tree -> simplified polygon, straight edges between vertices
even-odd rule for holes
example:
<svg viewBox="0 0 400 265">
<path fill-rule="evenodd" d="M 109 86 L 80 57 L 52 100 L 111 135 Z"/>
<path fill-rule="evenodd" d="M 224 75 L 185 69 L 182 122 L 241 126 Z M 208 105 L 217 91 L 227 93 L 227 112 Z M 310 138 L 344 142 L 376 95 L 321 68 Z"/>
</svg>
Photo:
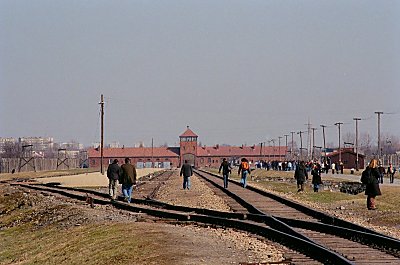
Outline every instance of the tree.
<svg viewBox="0 0 400 265">
<path fill-rule="evenodd" d="M 1 153 L 1 157 L 4 158 L 18 158 L 20 155 L 21 150 L 22 150 L 21 146 L 17 143 L 10 142 L 6 142 L 4 145 L 3 149 L 3 153 Z"/>
</svg>

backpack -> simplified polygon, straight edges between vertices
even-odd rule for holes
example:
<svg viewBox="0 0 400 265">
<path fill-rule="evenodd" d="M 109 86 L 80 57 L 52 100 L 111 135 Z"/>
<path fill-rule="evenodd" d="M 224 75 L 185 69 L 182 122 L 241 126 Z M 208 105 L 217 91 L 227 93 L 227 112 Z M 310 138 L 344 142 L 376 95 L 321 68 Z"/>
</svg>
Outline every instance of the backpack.
<svg viewBox="0 0 400 265">
<path fill-rule="evenodd" d="M 365 185 L 372 183 L 372 180 L 371 173 L 370 169 L 365 169 L 362 173 L 361 179 L 360 181 Z"/>
<path fill-rule="evenodd" d="M 249 163 L 244 161 L 243 163 L 242 161 L 241 167 L 242 165 L 242 170 L 249 170 Z"/>
</svg>

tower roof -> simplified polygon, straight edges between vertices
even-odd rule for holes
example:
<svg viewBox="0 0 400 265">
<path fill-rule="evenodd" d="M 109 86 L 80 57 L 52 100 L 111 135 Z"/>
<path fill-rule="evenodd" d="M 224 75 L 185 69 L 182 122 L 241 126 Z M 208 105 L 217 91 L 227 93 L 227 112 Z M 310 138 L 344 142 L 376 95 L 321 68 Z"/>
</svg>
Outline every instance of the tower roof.
<svg viewBox="0 0 400 265">
<path fill-rule="evenodd" d="M 187 126 L 187 130 L 181 135 L 178 137 L 198 137 L 198 135 L 196 135 L 190 128 L 189 130 L 189 126 Z"/>
</svg>

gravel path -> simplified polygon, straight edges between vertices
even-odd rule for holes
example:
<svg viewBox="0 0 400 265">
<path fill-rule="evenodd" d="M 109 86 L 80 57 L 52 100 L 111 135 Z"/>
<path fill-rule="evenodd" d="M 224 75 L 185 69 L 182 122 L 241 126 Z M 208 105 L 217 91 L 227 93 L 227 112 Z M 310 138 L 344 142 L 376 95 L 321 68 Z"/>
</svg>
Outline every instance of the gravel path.
<svg viewBox="0 0 400 265">
<path fill-rule="evenodd" d="M 177 171 L 166 183 L 160 190 L 157 195 L 156 200 L 162 201 L 170 204 L 191 207 L 212 209 L 220 211 L 230 211 L 230 207 L 226 203 L 221 197 L 215 195 L 211 189 L 196 176 L 191 176 L 191 186 L 190 190 L 183 190 L 182 183 L 182 177 L 179 176 Z M 212 229 L 208 228 L 205 239 L 213 241 L 221 241 L 221 244 L 225 244 L 228 249 L 234 249 L 244 254 L 247 258 L 239 262 L 256 263 L 256 264 L 283 260 L 283 253 L 286 251 L 281 247 L 276 247 L 276 244 L 263 239 L 259 239 L 246 233 L 236 231 L 232 229 Z M 204 228 L 193 228 L 200 232 L 200 234 L 204 232 Z M 206 251 L 216 251 L 211 248 Z M 204 264 L 213 264 L 208 262 Z M 195 263 L 186 263 L 189 264 L 197 264 Z"/>
<path fill-rule="evenodd" d="M 176 205 L 191 207 L 202 208 L 206 208 L 221 211 L 225 211 L 229 212 L 230 208 L 221 197 L 215 195 L 213 191 L 204 184 L 198 177 L 194 176 L 191 177 L 191 186 L 190 190 L 184 190 L 182 186 L 183 179 L 179 175 L 177 171 L 160 190 L 157 194 L 155 199 L 161 201 L 171 204 Z"/>
</svg>

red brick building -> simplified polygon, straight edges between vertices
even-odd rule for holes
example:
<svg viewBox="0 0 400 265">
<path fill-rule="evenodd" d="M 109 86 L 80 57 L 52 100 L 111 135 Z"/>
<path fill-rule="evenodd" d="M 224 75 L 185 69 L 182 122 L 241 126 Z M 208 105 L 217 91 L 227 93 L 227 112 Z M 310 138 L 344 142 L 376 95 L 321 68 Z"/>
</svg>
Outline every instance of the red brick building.
<svg viewBox="0 0 400 265">
<path fill-rule="evenodd" d="M 132 163 L 139 168 L 144 167 L 162 167 L 167 168 L 174 167 L 178 167 L 186 160 L 196 167 L 218 167 L 224 158 L 233 162 L 238 162 L 242 157 L 246 157 L 251 163 L 262 160 L 267 161 L 280 160 L 284 160 L 287 152 L 286 146 L 276 147 L 258 146 L 222 146 L 218 145 L 206 147 L 208 146 L 198 146 L 198 136 L 188 127 L 186 131 L 180 136 L 180 147 L 158 147 L 120 148 L 105 148 L 103 151 L 103 165 L 106 166 L 114 159 L 118 159 L 122 165 L 125 157 L 131 158 Z M 90 149 L 88 152 L 89 163 L 90 167 L 100 167 L 100 150 Z"/>
<path fill-rule="evenodd" d="M 336 150 L 336 151 L 327 155 L 328 158 L 330 158 L 330 162 L 336 164 L 340 163 L 340 156 L 343 163 L 344 168 L 346 169 L 350 169 L 352 168 L 356 169 L 357 154 L 354 152 L 353 148 L 344 148 L 340 150 L 340 154 L 339 156 L 339 151 Z M 358 157 L 359 169 L 364 169 L 365 155 L 359 154 L 358 153 Z"/>
</svg>

